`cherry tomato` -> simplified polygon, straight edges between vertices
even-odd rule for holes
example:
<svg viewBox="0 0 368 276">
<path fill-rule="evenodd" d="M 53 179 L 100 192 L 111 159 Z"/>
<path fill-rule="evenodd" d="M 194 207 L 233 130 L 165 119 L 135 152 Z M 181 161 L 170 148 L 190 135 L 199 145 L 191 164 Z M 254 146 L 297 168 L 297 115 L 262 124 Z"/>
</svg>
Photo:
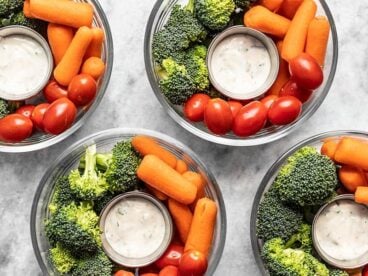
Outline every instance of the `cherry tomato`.
<svg viewBox="0 0 368 276">
<path fill-rule="evenodd" d="M 272 105 L 275 101 L 277 98 L 278 100 L 278 96 L 274 95 L 269 95 L 265 97 L 260 100 L 261 103 L 265 106 L 268 111 Z"/>
<path fill-rule="evenodd" d="M 184 113 L 185 117 L 191 121 L 196 122 L 203 121 L 204 117 L 204 112 L 207 104 L 210 99 L 208 95 L 200 93 L 194 95 L 190 98 L 188 100 L 185 104 L 184 107 Z"/>
<path fill-rule="evenodd" d="M 228 103 L 232 112 L 233 118 L 235 118 L 235 117 L 243 106 L 240 102 L 232 100 L 229 100 Z"/>
<path fill-rule="evenodd" d="M 202 253 L 198 251 L 194 250 L 190 250 L 183 254 L 183 255 L 180 261 L 179 268 L 180 276 L 203 276 L 205 273 L 207 269 L 207 265 L 208 265 L 206 256 Z"/>
<path fill-rule="evenodd" d="M 297 98 L 303 103 L 307 101 L 311 96 L 313 92 L 313 90 L 304 89 L 298 86 L 295 80 L 291 79 L 283 86 L 280 92 L 280 96 L 293 96 Z"/>
<path fill-rule="evenodd" d="M 170 244 L 170 245 L 163 255 L 158 259 L 155 263 L 156 266 L 161 269 L 165 267 L 166 266 L 171 265 L 178 266 L 179 264 L 179 262 L 184 250 L 184 247 L 177 244 Z"/>
<path fill-rule="evenodd" d="M 34 109 L 31 116 L 31 119 L 35 127 L 43 131 L 43 118 L 46 111 L 50 105 L 51 104 L 46 103 L 42 103 L 42 104 L 37 105 Z"/>
<path fill-rule="evenodd" d="M 44 130 L 48 133 L 56 135 L 62 133 L 72 125 L 76 117 L 77 109 L 73 103 L 69 99 L 65 98 L 60 98 L 52 103 L 49 107 L 44 115 L 43 120 L 43 124 Z"/>
<path fill-rule="evenodd" d="M 44 95 L 45 99 L 46 97 L 47 102 L 51 103 L 60 98 L 69 96 L 68 95 L 68 93 L 67 89 L 59 85 L 55 80 L 51 80 L 46 86 L 43 91 Z"/>
<path fill-rule="evenodd" d="M 268 117 L 271 123 L 275 125 L 285 125 L 290 123 L 297 119 L 300 114 L 302 109 L 302 105 L 301 101 L 296 98 L 292 96 L 285 96 L 278 99 L 277 99 L 271 107 L 268 113 Z"/>
<path fill-rule="evenodd" d="M 233 126 L 233 131 L 235 135 L 242 136 L 249 136 L 255 134 L 265 126 L 267 119 L 267 110 L 264 104 L 258 101 L 253 101 L 245 106 L 240 110 L 238 114 L 235 118 Z"/>
<path fill-rule="evenodd" d="M 310 90 L 313 90 L 317 88 L 322 84 L 323 80 L 323 72 L 321 68 L 317 62 L 313 57 L 306 53 L 303 53 L 298 56 L 290 60 L 289 67 L 290 73 L 292 77 L 300 87 Z"/>
<path fill-rule="evenodd" d="M 5 142 L 9 142 L 13 143 L 20 142 L 27 138 L 31 136 L 33 129 L 33 124 L 31 119 L 19 114 L 10 114 L 0 119 L 0 140 Z"/>
<path fill-rule="evenodd" d="M 97 89 L 97 84 L 93 77 L 87 74 L 82 74 L 75 76 L 71 81 L 68 87 L 68 98 L 77 106 L 84 106 L 88 104 L 93 100 L 96 95 Z"/>
<path fill-rule="evenodd" d="M 160 271 L 159 276 L 179 276 L 179 271 L 177 267 L 175 266 L 170 265 L 165 267 Z M 182 276 L 181 274 L 180 276 Z"/>
<path fill-rule="evenodd" d="M 116 272 L 115 271 L 114 276 L 134 276 L 134 273 L 128 271 L 122 270 L 120 270 Z"/>
<path fill-rule="evenodd" d="M 213 99 L 209 101 L 206 107 L 204 115 L 204 121 L 209 130 L 216 134 L 221 135 L 226 133 L 231 130 L 233 118 L 232 112 L 230 107 L 228 103 L 222 99 L 216 98 L 218 99 Z"/>
<path fill-rule="evenodd" d="M 368 265 L 367 265 L 363 268 L 362 275 L 363 276 L 368 276 Z"/>
<path fill-rule="evenodd" d="M 35 109 L 35 106 L 33 105 L 25 105 L 17 109 L 16 113 L 24 116 L 30 119 L 31 119 L 32 114 L 34 109 Z"/>
</svg>

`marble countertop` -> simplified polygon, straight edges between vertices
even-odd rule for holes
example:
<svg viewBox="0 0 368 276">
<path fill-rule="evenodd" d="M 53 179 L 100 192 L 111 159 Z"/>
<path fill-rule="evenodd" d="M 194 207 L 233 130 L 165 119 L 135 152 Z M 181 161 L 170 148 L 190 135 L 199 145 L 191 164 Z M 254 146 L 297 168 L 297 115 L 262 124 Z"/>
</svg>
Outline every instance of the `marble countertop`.
<svg viewBox="0 0 368 276">
<path fill-rule="evenodd" d="M 368 1 L 355 1 L 347 6 L 345 1 L 329 0 L 328 3 L 336 21 L 339 39 L 339 61 L 334 83 L 324 103 L 309 121 L 286 138 L 268 145 L 249 148 L 233 148 L 212 144 L 197 138 L 180 127 L 162 109 L 152 92 L 146 76 L 143 57 L 143 41 L 146 23 L 155 0 L 100 0 L 110 22 L 114 38 L 115 58 L 113 73 L 108 91 L 100 106 L 93 116 L 93 120 L 89 120 L 81 130 L 65 141 L 53 147 L 33 153 L 15 154 L 0 153 L 0 216 L 2 220 L 0 224 L 0 275 L 41 275 L 31 244 L 29 223 L 32 200 L 39 181 L 50 162 L 68 146 L 87 135 L 105 129 L 117 127 L 137 127 L 157 130 L 176 138 L 191 147 L 209 167 L 215 175 L 222 189 L 227 211 L 228 225 L 227 240 L 222 259 L 215 275 L 261 275 L 253 258 L 249 234 L 249 224 L 252 202 L 258 186 L 264 174 L 281 153 L 300 140 L 318 133 L 330 130 L 347 129 L 368 130 L 367 108 L 368 104 L 368 28 L 366 28 L 366 15 L 368 11 Z"/>
</svg>

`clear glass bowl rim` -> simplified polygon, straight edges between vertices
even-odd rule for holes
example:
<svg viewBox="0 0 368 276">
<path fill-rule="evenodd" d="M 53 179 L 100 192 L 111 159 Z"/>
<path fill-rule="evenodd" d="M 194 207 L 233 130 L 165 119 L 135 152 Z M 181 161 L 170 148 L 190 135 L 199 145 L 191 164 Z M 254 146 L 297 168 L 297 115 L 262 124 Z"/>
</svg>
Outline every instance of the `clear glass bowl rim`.
<svg viewBox="0 0 368 276">
<path fill-rule="evenodd" d="M 164 109 L 175 122 L 188 131 L 197 136 L 205 140 L 218 144 L 233 146 L 253 146 L 270 143 L 288 135 L 293 131 L 298 128 L 314 114 L 323 102 L 327 95 L 331 87 L 336 72 L 338 59 L 338 39 L 336 27 L 332 14 L 325 0 L 318 0 L 322 7 L 330 23 L 332 42 L 333 53 L 330 73 L 327 80 L 324 88 L 320 93 L 319 97 L 314 104 L 307 112 L 302 115 L 298 121 L 292 124 L 282 127 L 275 132 L 261 137 L 246 139 L 235 139 L 214 135 L 206 132 L 198 128 L 180 116 L 168 102 L 162 94 L 158 84 L 151 64 L 150 47 L 150 40 L 154 25 L 153 25 L 161 5 L 171 3 L 175 0 L 157 0 L 152 10 L 148 21 L 146 27 L 144 42 L 144 58 L 147 75 L 152 89 L 156 97 Z"/>
<path fill-rule="evenodd" d="M 280 166 L 285 163 L 287 158 L 295 151 L 301 147 L 306 146 L 323 139 L 331 137 L 346 136 L 368 136 L 368 132 L 361 131 L 357 130 L 338 130 L 334 131 L 330 131 L 318 134 L 304 139 L 293 146 L 280 156 L 273 164 L 266 173 L 261 182 L 256 193 L 252 206 L 251 212 L 250 225 L 250 235 L 252 247 L 253 254 L 259 269 L 263 275 L 269 275 L 263 261 L 261 257 L 259 245 L 258 240 L 256 233 L 256 222 L 258 207 L 267 186 L 271 177 L 279 170 Z"/>
<path fill-rule="evenodd" d="M 51 138 L 41 142 L 32 144 L 22 145 L 22 144 L 13 146 L 9 145 L 0 145 L 0 152 L 19 153 L 26 152 L 30 152 L 40 150 L 54 145 L 62 141 L 71 135 L 83 126 L 83 125 L 89 118 L 94 112 L 99 105 L 108 87 L 113 67 L 113 40 L 110 26 L 107 17 L 100 4 L 98 0 L 87 0 L 94 5 L 94 7 L 98 13 L 98 16 L 104 28 L 106 42 L 108 46 L 107 54 L 106 58 L 107 64 L 104 75 L 104 79 L 100 86 L 99 92 L 96 97 L 93 104 L 88 109 L 80 120 L 76 122 L 68 129 L 64 132 Z"/>
<path fill-rule="evenodd" d="M 218 244 L 218 249 L 213 257 L 212 265 L 207 272 L 209 276 L 214 273 L 221 259 L 225 244 L 227 228 L 227 219 L 225 205 L 220 187 L 213 174 L 194 152 L 185 145 L 177 140 L 165 134 L 151 130 L 134 128 L 113 128 L 92 134 L 76 142 L 70 146 L 55 159 L 45 172 L 39 183 L 33 199 L 31 210 L 30 225 L 31 239 L 34 253 L 40 268 L 43 274 L 47 275 L 48 271 L 44 263 L 38 247 L 36 228 L 36 219 L 39 200 L 48 178 L 50 177 L 55 169 L 61 161 L 74 151 L 74 149 L 87 145 L 93 140 L 113 135 L 145 135 L 154 137 L 164 141 L 176 147 L 188 155 L 197 164 L 204 169 L 209 179 L 213 184 L 213 188 L 218 198 L 219 209 L 221 210 L 220 217 L 221 217 L 220 226 L 221 231 L 220 234 L 220 240 Z"/>
</svg>

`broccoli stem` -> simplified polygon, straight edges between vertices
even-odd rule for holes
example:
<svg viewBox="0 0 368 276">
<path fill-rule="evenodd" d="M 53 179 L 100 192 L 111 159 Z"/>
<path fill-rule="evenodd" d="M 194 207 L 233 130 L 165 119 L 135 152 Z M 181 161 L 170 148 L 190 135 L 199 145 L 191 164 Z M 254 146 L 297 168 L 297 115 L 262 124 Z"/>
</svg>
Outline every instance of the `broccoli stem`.
<svg viewBox="0 0 368 276">
<path fill-rule="evenodd" d="M 86 176 L 86 177 L 90 175 L 96 174 L 95 167 L 96 169 L 96 145 L 92 145 L 87 148 L 85 154 L 85 167 L 84 176 Z"/>
<path fill-rule="evenodd" d="M 192 13 L 193 15 L 194 11 L 194 8 L 195 0 L 189 0 L 187 5 L 185 6 L 185 10 L 186 10 Z"/>
</svg>

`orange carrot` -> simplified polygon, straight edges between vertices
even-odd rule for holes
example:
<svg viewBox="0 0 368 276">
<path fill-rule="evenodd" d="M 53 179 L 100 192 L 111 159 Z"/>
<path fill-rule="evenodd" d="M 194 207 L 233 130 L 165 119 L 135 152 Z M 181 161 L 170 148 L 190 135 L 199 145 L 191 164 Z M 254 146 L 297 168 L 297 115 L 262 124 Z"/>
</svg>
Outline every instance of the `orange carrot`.
<svg viewBox="0 0 368 276">
<path fill-rule="evenodd" d="M 355 196 L 355 200 L 357 203 L 364 204 L 368 205 L 368 187 L 359 187 L 356 189 Z"/>
<path fill-rule="evenodd" d="M 290 20 L 282 16 L 276 14 L 272 12 L 266 8 L 258 5 L 253 7 L 246 12 L 244 16 L 244 22 L 245 26 L 250 27 L 265 33 L 269 34 L 274 35 L 281 38 L 284 37 L 290 25 Z"/>
<path fill-rule="evenodd" d="M 33 18 L 33 17 L 30 10 L 30 0 L 25 0 L 23 6 L 23 13 L 25 16 L 25 17 L 29 18 Z"/>
<path fill-rule="evenodd" d="M 30 11 L 33 17 L 49 22 L 56 23 L 77 28 L 84 26 L 90 27 L 92 25 L 93 17 L 93 8 L 90 4 L 86 3 L 77 2 L 71 1 L 49 0 L 30 0 Z"/>
<path fill-rule="evenodd" d="M 274 12 L 278 10 L 282 4 L 284 0 L 260 0 L 259 4 Z"/>
<path fill-rule="evenodd" d="M 303 1 L 304 0 L 284 0 L 278 12 L 281 15 L 286 17 L 287 18 L 292 19 L 294 16 L 297 10 Z"/>
<path fill-rule="evenodd" d="M 189 232 L 191 225 L 193 216 L 188 206 L 180 203 L 172 199 L 168 199 L 168 207 L 171 215 L 174 221 L 181 240 L 184 244 L 186 243 Z"/>
<path fill-rule="evenodd" d="M 305 52 L 309 54 L 316 59 L 319 65 L 323 67 L 325 59 L 330 30 L 330 26 L 329 22 L 326 17 L 322 16 L 314 18 L 310 23 L 308 30 L 306 45 Z"/>
<path fill-rule="evenodd" d="M 177 160 L 174 154 L 173 154 L 159 145 L 155 140 L 146 136 L 135 136 L 132 140 L 132 144 L 135 150 L 137 151 L 143 156 L 150 154 L 154 155 L 158 157 L 168 164 L 171 168 L 176 168 Z"/>
<path fill-rule="evenodd" d="M 216 220 L 217 208 L 215 202 L 210 199 L 206 198 L 201 198 L 198 202 L 195 209 L 192 222 L 187 240 L 184 251 L 192 250 L 197 250 L 206 255 L 207 257 L 211 247 Z"/>
<path fill-rule="evenodd" d="M 67 26 L 51 23 L 49 23 L 48 26 L 47 31 L 48 41 L 54 57 L 55 65 L 59 64 L 59 63 L 67 50 L 74 36 L 74 32 L 73 28 Z"/>
<path fill-rule="evenodd" d="M 368 186 L 366 178 L 364 172 L 360 169 L 346 165 L 343 165 L 339 170 L 339 178 L 344 187 L 350 192 L 353 193 L 356 191 L 357 187 L 362 186 Z"/>
<path fill-rule="evenodd" d="M 339 139 L 331 139 L 324 141 L 324 142 L 321 148 L 321 154 L 326 156 L 330 158 L 331 160 L 335 161 L 335 153 L 337 148 L 340 141 Z"/>
<path fill-rule="evenodd" d="M 197 202 L 198 202 L 198 200 L 204 197 L 205 197 L 205 184 L 206 184 L 202 176 L 198 173 L 192 171 L 188 171 L 184 173 L 183 172 L 182 176 L 192 183 L 197 187 L 197 193 L 195 201 L 191 204 L 191 209 L 194 210 Z"/>
<path fill-rule="evenodd" d="M 146 188 L 157 198 L 161 201 L 166 201 L 168 198 L 168 196 L 154 188 L 149 186 L 150 185 L 146 185 Z"/>
<path fill-rule="evenodd" d="M 99 78 L 103 73 L 105 69 L 105 65 L 101 58 L 95 57 L 90 57 L 84 62 L 81 71 L 81 73 L 83 73 L 91 75 L 94 79 L 98 80 Z"/>
<path fill-rule="evenodd" d="M 185 204 L 190 204 L 196 199 L 197 188 L 174 169 L 167 164 L 158 157 L 154 155 L 146 155 L 143 159 L 137 170 L 137 175 L 139 179 L 140 179 L 152 187 L 156 189 L 179 202 Z"/>
<path fill-rule="evenodd" d="M 90 57 L 96 57 L 100 58 L 102 53 L 102 46 L 104 39 L 104 33 L 102 29 L 100 28 L 92 28 L 93 36 L 93 38 L 86 52 L 85 59 L 89 58 Z"/>
<path fill-rule="evenodd" d="M 177 163 L 175 168 L 177 172 L 178 171 L 181 174 L 186 173 L 184 172 L 188 171 L 188 167 L 186 163 L 182 160 L 177 160 Z"/>
<path fill-rule="evenodd" d="M 316 3 L 312 0 L 304 0 L 298 9 L 294 17 L 291 22 L 290 26 L 285 36 L 283 45 L 282 54 L 282 58 L 288 61 L 294 58 L 300 54 L 304 51 L 307 37 L 308 29 L 310 23 L 315 16 L 317 8 Z"/>
<path fill-rule="evenodd" d="M 274 95 L 278 96 L 283 86 L 287 83 L 290 78 L 289 67 L 287 62 L 281 58 L 281 56 L 283 41 L 278 41 L 277 44 L 278 51 L 280 56 L 280 65 L 278 74 L 276 79 L 274 83 L 269 90 L 268 89 L 267 95 Z"/>
<path fill-rule="evenodd" d="M 340 163 L 360 168 L 364 170 L 368 170 L 368 142 L 364 140 L 348 137 L 343 137 L 336 150 L 335 155 L 335 160 Z"/>
<path fill-rule="evenodd" d="M 67 86 L 70 82 L 74 76 L 75 76 L 79 73 L 83 58 L 86 50 L 92 38 L 92 34 L 91 30 L 87 27 L 81 27 L 76 33 L 73 39 L 63 57 L 59 63 L 56 67 L 54 71 L 54 77 L 57 82 L 62 85 Z"/>
</svg>

